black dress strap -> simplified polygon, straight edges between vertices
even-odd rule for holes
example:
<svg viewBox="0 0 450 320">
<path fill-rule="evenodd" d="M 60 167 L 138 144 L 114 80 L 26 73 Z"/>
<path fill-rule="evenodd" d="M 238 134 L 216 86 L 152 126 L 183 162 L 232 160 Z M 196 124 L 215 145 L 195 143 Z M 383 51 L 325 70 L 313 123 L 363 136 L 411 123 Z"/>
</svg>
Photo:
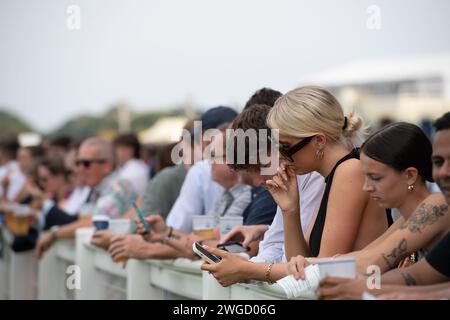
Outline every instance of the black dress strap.
<svg viewBox="0 0 450 320">
<path fill-rule="evenodd" d="M 360 148 L 355 148 L 348 154 L 339 160 L 335 165 L 330 173 L 325 179 L 326 186 L 321 201 L 318 213 L 311 233 L 309 243 L 310 249 L 312 256 L 317 257 L 319 253 L 321 244 L 321 240 L 326 218 L 327 208 L 329 195 L 331 188 L 335 171 L 340 164 L 350 159 L 359 159 L 360 153 Z"/>
</svg>

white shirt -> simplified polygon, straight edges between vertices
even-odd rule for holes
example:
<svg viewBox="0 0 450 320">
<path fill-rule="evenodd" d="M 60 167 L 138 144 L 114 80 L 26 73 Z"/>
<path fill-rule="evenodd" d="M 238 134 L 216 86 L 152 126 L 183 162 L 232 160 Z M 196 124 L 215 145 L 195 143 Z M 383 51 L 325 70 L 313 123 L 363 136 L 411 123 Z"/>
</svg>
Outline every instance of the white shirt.
<svg viewBox="0 0 450 320">
<path fill-rule="evenodd" d="M 11 201 L 22 189 L 26 181 L 26 177 L 21 171 L 17 161 L 10 161 L 1 167 L 0 174 L 0 184 L 7 175 L 9 178 L 9 184 L 7 194 L 7 199 Z M 0 196 L 3 196 L 4 190 L 0 185 Z"/>
<path fill-rule="evenodd" d="M 143 195 L 145 191 L 147 184 L 149 180 L 149 168 L 145 162 L 141 160 L 133 158 L 129 160 L 122 166 L 117 169 L 118 176 L 123 179 L 127 180 L 131 183 L 134 190 L 139 196 Z"/>
<path fill-rule="evenodd" d="M 297 176 L 297 181 L 300 194 L 300 215 L 303 233 L 306 233 L 319 206 L 325 187 L 325 182 L 323 177 L 317 172 L 313 172 L 308 174 Z M 264 235 L 264 239 L 260 242 L 259 247 L 258 255 L 250 259 L 253 262 L 273 262 L 278 263 L 286 260 L 284 249 L 284 235 L 283 218 L 281 208 L 277 206 L 277 211 L 272 223 Z"/>
<path fill-rule="evenodd" d="M 211 166 L 208 160 L 204 160 L 195 164 L 188 172 L 185 179 L 178 197 L 167 217 L 166 224 L 174 228 L 188 233 L 192 232 L 192 215 L 204 215 L 211 210 L 214 204 L 224 192 L 224 188 L 216 182 L 212 180 L 211 173 Z"/>
<path fill-rule="evenodd" d="M 88 197 L 90 193 L 91 189 L 88 185 L 83 187 L 76 187 L 72 192 L 64 205 L 62 209 L 66 212 L 71 215 L 74 215 L 78 213 L 84 203 L 86 203 Z"/>
</svg>

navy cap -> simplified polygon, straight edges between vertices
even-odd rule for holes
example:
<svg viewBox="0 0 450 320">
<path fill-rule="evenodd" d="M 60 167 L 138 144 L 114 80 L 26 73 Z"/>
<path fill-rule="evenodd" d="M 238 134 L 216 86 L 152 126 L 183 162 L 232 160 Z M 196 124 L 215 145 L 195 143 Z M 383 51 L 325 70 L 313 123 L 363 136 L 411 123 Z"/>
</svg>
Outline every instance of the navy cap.
<svg viewBox="0 0 450 320">
<path fill-rule="evenodd" d="M 222 106 L 218 106 L 208 110 L 201 116 L 200 121 L 202 121 L 202 126 L 203 130 L 206 130 L 219 127 L 221 125 L 228 122 L 232 122 L 236 117 L 238 113 L 230 107 Z"/>
</svg>

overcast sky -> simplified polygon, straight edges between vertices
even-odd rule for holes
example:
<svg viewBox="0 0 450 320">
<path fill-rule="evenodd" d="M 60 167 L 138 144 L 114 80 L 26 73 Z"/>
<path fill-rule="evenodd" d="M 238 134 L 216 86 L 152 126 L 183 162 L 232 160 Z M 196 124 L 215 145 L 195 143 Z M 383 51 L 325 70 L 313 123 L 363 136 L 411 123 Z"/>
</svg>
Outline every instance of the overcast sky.
<svg viewBox="0 0 450 320">
<path fill-rule="evenodd" d="M 204 108 L 220 104 L 242 105 L 255 89 L 268 86 L 284 91 L 294 88 L 304 76 L 356 59 L 440 52 L 450 52 L 450 0 L 344 0 L 340 1 L 328 0 L 303 1 L 299 0 L 228 0 L 224 1 L 206 0 L 70 0 L 0 0 L 0 106 L 15 111 L 40 130 L 50 130 L 60 125 L 71 116 L 86 112 L 98 115 L 114 103 L 125 101 L 137 110 L 150 110 L 181 103 L 189 99 Z M 67 9 L 72 3 L 80 7 L 81 27 L 78 31 L 67 28 Z M 369 29 L 366 24 L 370 14 L 365 11 L 371 5 L 377 5 L 381 11 L 381 30 Z"/>
</svg>

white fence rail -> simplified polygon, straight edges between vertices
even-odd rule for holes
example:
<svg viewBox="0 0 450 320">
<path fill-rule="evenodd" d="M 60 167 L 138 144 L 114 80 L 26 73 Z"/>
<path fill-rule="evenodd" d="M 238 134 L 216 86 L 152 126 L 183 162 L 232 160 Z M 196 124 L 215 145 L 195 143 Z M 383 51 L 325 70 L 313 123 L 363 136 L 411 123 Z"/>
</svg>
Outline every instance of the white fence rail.
<svg viewBox="0 0 450 320">
<path fill-rule="evenodd" d="M 142 299 L 146 300 L 161 299 L 229 299 L 233 300 L 244 299 L 286 299 L 285 293 L 278 285 L 258 284 L 237 284 L 224 289 L 209 273 L 200 271 L 200 261 L 193 261 L 185 259 L 167 260 L 137 260 L 131 259 L 127 262 L 126 267 L 112 261 L 110 256 L 103 250 L 89 244 L 92 233 L 92 228 L 81 228 L 77 232 L 75 241 L 65 240 L 58 240 L 46 254 L 41 261 L 36 262 L 33 253 L 20 254 L 12 252 L 6 244 L 3 249 L 3 255 L 0 261 L 0 299 Z M 314 299 L 313 292 L 304 295 L 301 299 Z M 8 238 L 3 231 L 3 241 L 8 243 Z"/>
</svg>

